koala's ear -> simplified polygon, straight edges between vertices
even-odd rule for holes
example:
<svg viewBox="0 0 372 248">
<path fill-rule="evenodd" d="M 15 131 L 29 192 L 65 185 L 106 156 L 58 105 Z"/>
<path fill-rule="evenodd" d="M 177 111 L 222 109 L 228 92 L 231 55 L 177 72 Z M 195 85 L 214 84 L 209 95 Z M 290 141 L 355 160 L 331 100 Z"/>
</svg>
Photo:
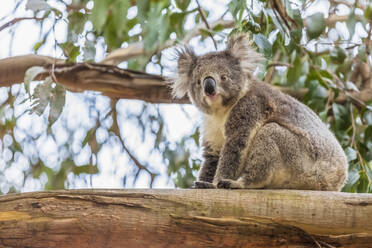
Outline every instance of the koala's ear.
<svg viewBox="0 0 372 248">
<path fill-rule="evenodd" d="M 230 52 L 232 56 L 239 59 L 241 67 L 244 73 L 251 74 L 258 68 L 256 67 L 261 67 L 264 60 L 263 56 L 256 51 L 252 46 L 252 42 L 245 33 L 231 36 L 228 40 L 226 51 Z"/>
<path fill-rule="evenodd" d="M 178 77 L 174 80 L 171 83 L 173 96 L 177 98 L 181 98 L 185 96 L 187 93 L 190 84 L 189 79 L 190 73 L 194 66 L 197 58 L 194 52 L 191 47 L 185 46 L 184 47 L 180 47 L 175 50 L 176 52 L 176 58 L 178 62 Z"/>
</svg>

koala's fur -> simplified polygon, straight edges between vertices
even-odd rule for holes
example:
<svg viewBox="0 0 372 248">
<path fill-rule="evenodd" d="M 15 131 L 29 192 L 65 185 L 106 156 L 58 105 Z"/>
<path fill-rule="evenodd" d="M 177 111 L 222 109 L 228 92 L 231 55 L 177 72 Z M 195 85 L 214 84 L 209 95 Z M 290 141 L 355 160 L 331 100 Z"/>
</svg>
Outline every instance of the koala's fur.
<svg viewBox="0 0 372 248">
<path fill-rule="evenodd" d="M 218 52 L 209 53 L 202 56 L 196 56 L 190 48 L 185 47 L 178 50 L 178 77 L 172 84 L 174 97 L 182 97 L 187 93 L 191 101 L 204 113 L 203 143 L 205 160 L 198 181 L 194 183 L 196 188 L 274 188 L 339 191 L 345 183 L 348 165 L 345 154 L 334 136 L 310 108 L 253 77 L 253 72 L 262 61 L 262 57 L 251 47 L 249 39 L 243 34 L 229 39 L 226 50 Z M 207 77 L 212 77 L 216 84 L 216 95 L 211 96 L 206 94 L 201 83 Z"/>
</svg>

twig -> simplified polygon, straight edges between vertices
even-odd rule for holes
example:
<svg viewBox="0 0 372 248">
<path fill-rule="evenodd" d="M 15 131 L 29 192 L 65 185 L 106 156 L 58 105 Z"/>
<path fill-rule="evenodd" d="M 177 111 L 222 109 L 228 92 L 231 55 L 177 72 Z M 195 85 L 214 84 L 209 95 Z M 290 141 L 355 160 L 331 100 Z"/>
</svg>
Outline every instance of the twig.
<svg viewBox="0 0 372 248">
<path fill-rule="evenodd" d="M 298 25 L 295 20 L 292 19 L 287 13 L 280 0 L 271 0 L 270 3 L 272 7 L 273 10 L 279 14 L 281 18 L 284 22 L 288 29 L 291 30 L 291 26 L 289 24 L 290 21 L 295 27 L 298 27 Z"/>
<path fill-rule="evenodd" d="M 351 116 L 352 132 L 351 145 L 354 149 L 356 151 L 358 159 L 361 165 L 365 164 L 363 162 L 363 159 L 358 149 L 357 144 L 355 141 L 356 129 L 356 125 L 353 113 L 353 108 L 351 103 L 350 106 L 350 112 Z M 363 171 L 364 169 L 364 167 L 362 166 Z"/>
<path fill-rule="evenodd" d="M 289 64 L 290 63 L 281 62 L 275 61 L 277 62 L 273 62 L 267 65 L 268 69 L 270 67 L 283 66 L 291 68 L 293 68 L 293 65 Z"/>
<path fill-rule="evenodd" d="M 211 30 L 210 26 L 206 18 L 203 10 L 202 9 L 198 0 L 196 0 L 198 6 L 198 10 L 201 16 L 202 20 L 205 24 L 208 30 Z M 214 44 L 216 51 L 217 49 L 217 44 L 213 36 L 213 34 L 209 33 L 209 35 L 211 38 Z"/>
<path fill-rule="evenodd" d="M 329 248 L 336 248 L 336 247 L 329 244 L 323 241 L 319 240 L 318 242 L 323 245 L 328 247 Z"/>
<path fill-rule="evenodd" d="M 367 38 L 365 43 L 367 56 L 367 63 L 370 67 L 370 60 L 368 58 L 370 55 L 370 45 L 369 47 L 371 38 L 372 26 L 372 20 L 370 20 L 369 25 L 369 30 Z"/>
<path fill-rule="evenodd" d="M 152 188 L 153 182 L 158 173 L 155 173 L 149 170 L 146 166 L 139 162 L 137 158 L 133 155 L 125 144 L 120 134 L 120 132 L 117 121 L 117 115 L 116 106 L 117 100 L 112 99 L 111 106 L 112 110 L 113 126 L 112 128 L 114 133 L 117 135 L 121 143 L 123 148 L 134 163 L 137 166 L 138 170 L 135 176 L 135 182 L 141 170 L 148 172 L 151 178 L 150 184 L 150 188 Z"/>
<path fill-rule="evenodd" d="M 43 18 L 33 17 L 18 17 L 20 18 L 15 18 L 12 20 L 6 23 L 0 27 L 0 31 L 4 30 L 4 29 L 17 23 L 24 20 L 43 20 Z"/>
<path fill-rule="evenodd" d="M 275 70 L 275 66 L 270 66 L 270 67 L 265 77 L 265 78 L 264 82 L 266 83 L 270 83 L 271 80 L 273 76 L 273 74 Z M 278 60 L 280 57 L 280 51 L 278 50 L 275 54 L 273 60 L 274 61 L 278 61 Z"/>
</svg>

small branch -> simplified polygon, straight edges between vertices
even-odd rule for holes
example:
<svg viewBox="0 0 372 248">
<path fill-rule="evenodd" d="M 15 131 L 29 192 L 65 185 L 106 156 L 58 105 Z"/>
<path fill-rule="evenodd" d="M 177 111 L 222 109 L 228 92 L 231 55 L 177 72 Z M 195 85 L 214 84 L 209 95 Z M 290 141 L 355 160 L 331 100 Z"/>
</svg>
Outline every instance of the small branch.
<svg viewBox="0 0 372 248">
<path fill-rule="evenodd" d="M 148 167 L 139 162 L 139 160 L 133 155 L 125 144 L 124 141 L 121 136 L 119 127 L 117 121 L 117 115 L 116 106 L 117 100 L 112 99 L 111 102 L 112 116 L 113 120 L 113 124 L 112 129 L 113 131 L 119 139 L 121 143 L 123 148 L 134 163 L 138 169 L 138 170 L 135 176 L 134 182 L 136 181 L 141 170 L 145 171 L 150 175 L 151 179 L 150 183 L 150 187 L 151 189 L 153 184 L 154 178 L 159 174 L 153 172 L 148 169 Z"/>
<path fill-rule="evenodd" d="M 370 65 L 370 58 L 369 60 L 370 52 L 370 44 L 372 29 L 372 20 L 370 20 L 369 24 L 369 28 L 368 35 L 365 42 L 367 57 L 367 63 L 369 67 Z"/>
<path fill-rule="evenodd" d="M 342 16 L 336 15 L 330 15 L 329 17 L 325 19 L 326 23 L 327 26 L 331 26 L 335 25 L 338 22 L 343 22 L 348 20 L 349 18 L 349 16 L 347 15 Z M 356 21 L 360 21 L 362 18 L 362 16 L 360 15 L 355 15 Z"/>
<path fill-rule="evenodd" d="M 209 25 L 204 13 L 204 11 L 202 9 L 198 0 L 196 0 L 198 7 L 198 12 L 200 13 L 202 20 L 205 24 L 208 30 L 211 30 L 210 25 Z M 213 34 L 209 33 L 209 35 L 211 38 L 214 44 L 216 51 L 217 49 L 217 44 L 213 36 Z"/>
<path fill-rule="evenodd" d="M 280 62 L 276 61 L 278 62 L 273 62 L 267 65 L 268 68 L 273 67 L 279 66 L 283 66 L 291 68 L 293 68 L 293 65 L 292 65 L 288 63 L 282 62 Z"/>
<path fill-rule="evenodd" d="M 271 80 L 273 76 L 275 70 L 275 66 L 269 66 L 271 67 L 267 66 L 269 67 L 267 74 L 266 74 L 264 82 L 266 83 L 270 83 Z M 274 61 L 278 61 L 280 57 L 280 51 L 278 50 L 275 54 L 273 60 Z"/>
<path fill-rule="evenodd" d="M 279 14 L 281 18 L 284 22 L 286 26 L 287 26 L 290 31 L 291 29 L 291 25 L 290 27 L 289 22 L 293 24 L 296 27 L 298 27 L 298 25 L 287 13 L 285 9 L 282 4 L 282 1 L 280 0 L 271 0 L 270 2 L 273 9 L 273 10 Z"/>
<path fill-rule="evenodd" d="M 364 162 L 363 164 L 363 159 L 359 151 L 361 149 L 358 149 L 357 144 L 355 141 L 356 129 L 357 129 L 354 116 L 353 113 L 353 107 L 351 104 L 350 106 L 351 121 L 352 125 L 352 134 L 351 145 L 354 149 L 356 151 L 359 162 L 362 166 L 362 169 L 365 169 L 363 168 Z"/>
<path fill-rule="evenodd" d="M 43 18 L 33 17 L 18 17 L 20 18 L 15 18 L 12 20 L 6 23 L 0 27 L 0 31 L 1 31 L 21 21 L 26 20 L 43 20 Z"/>
</svg>

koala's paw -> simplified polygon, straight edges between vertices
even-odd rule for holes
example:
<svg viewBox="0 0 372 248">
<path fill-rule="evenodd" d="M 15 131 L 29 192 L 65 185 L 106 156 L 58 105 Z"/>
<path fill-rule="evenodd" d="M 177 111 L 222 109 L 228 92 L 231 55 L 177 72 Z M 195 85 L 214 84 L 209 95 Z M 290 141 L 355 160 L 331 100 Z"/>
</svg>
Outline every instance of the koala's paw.
<svg viewBox="0 0 372 248">
<path fill-rule="evenodd" d="M 217 188 L 228 189 L 238 189 L 243 188 L 238 182 L 233 180 L 227 179 L 220 179 L 217 183 Z"/>
<path fill-rule="evenodd" d="M 192 188 L 199 189 L 212 189 L 216 188 L 212 183 L 203 181 L 195 181 L 194 183 L 194 187 Z"/>
</svg>

